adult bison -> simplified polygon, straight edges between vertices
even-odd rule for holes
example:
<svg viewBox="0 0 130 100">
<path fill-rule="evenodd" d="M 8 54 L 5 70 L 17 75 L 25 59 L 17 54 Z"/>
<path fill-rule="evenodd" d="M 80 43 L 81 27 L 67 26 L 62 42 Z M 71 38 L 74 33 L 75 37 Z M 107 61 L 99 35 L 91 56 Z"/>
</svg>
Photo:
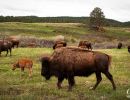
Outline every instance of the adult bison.
<svg viewBox="0 0 130 100">
<path fill-rule="evenodd" d="M 62 47 L 66 47 L 67 45 L 68 44 L 64 41 L 56 41 L 54 45 L 53 44 L 53 49 L 59 48 Z"/>
<path fill-rule="evenodd" d="M 9 41 L 12 42 L 12 46 L 14 49 L 15 45 L 18 49 L 19 44 L 19 40 L 17 39 L 13 39 Z"/>
<path fill-rule="evenodd" d="M 69 87 L 68 89 L 71 90 L 75 83 L 74 76 L 88 76 L 95 72 L 97 80 L 97 81 L 95 85 L 92 89 L 94 90 L 100 82 L 102 80 L 101 73 L 104 73 L 106 76 L 111 82 L 114 90 L 116 89 L 115 82 L 114 84 L 113 78 L 109 71 L 110 59 L 112 58 L 109 55 L 99 52 L 90 51 L 78 48 L 70 48 L 64 47 L 62 48 L 56 49 L 50 57 L 46 56 L 41 59 L 42 64 L 41 75 L 45 77 L 47 81 L 48 80 L 49 80 L 51 76 L 56 76 L 58 78 L 58 82 L 57 84 L 58 88 L 61 88 L 61 84 L 62 82 L 65 78 L 68 79 Z"/>
<path fill-rule="evenodd" d="M 122 48 L 122 44 L 123 43 L 119 42 L 117 48 L 120 49 Z"/>
<path fill-rule="evenodd" d="M 15 46 L 18 48 L 20 42 L 18 38 L 13 36 L 11 36 L 6 39 L 6 40 L 10 41 L 12 44 L 13 49 Z"/>
<path fill-rule="evenodd" d="M 1 57 L 1 52 L 4 51 L 6 51 L 7 52 L 6 55 L 6 57 L 8 53 L 8 49 L 10 52 L 10 57 L 11 55 L 12 47 L 12 43 L 8 41 L 6 41 L 2 40 L 4 41 L 0 40 L 0 55 Z"/>
<path fill-rule="evenodd" d="M 128 46 L 128 51 L 130 54 L 130 46 Z"/>
<path fill-rule="evenodd" d="M 83 48 L 88 48 L 89 51 L 89 49 L 92 50 L 92 46 L 90 42 L 84 41 L 80 41 L 78 47 Z"/>
</svg>

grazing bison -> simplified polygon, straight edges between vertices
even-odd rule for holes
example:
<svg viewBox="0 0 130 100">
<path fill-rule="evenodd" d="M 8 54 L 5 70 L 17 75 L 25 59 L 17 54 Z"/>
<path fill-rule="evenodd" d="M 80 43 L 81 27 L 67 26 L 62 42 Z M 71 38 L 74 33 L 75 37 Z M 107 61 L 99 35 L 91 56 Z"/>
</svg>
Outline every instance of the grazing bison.
<svg viewBox="0 0 130 100">
<path fill-rule="evenodd" d="M 8 41 L 6 41 L 2 40 L 4 41 L 0 40 L 0 55 L 1 57 L 1 52 L 4 51 L 6 51 L 6 53 L 7 51 L 6 56 L 8 55 L 8 49 L 10 52 L 10 57 L 11 55 L 12 47 L 12 43 Z"/>
<path fill-rule="evenodd" d="M 5 39 L 11 42 L 12 42 L 12 47 L 14 48 L 16 46 L 18 48 L 20 42 L 18 38 L 14 36 L 11 36 Z"/>
<path fill-rule="evenodd" d="M 92 50 L 92 46 L 90 42 L 84 41 L 80 41 L 78 47 L 83 48 L 88 48 L 89 51 L 89 49 Z"/>
<path fill-rule="evenodd" d="M 117 48 L 120 49 L 122 48 L 122 44 L 123 43 L 119 42 Z"/>
<path fill-rule="evenodd" d="M 11 39 L 10 42 L 12 42 L 12 46 L 14 49 L 15 45 L 18 49 L 19 44 L 19 40 L 17 39 Z"/>
<path fill-rule="evenodd" d="M 109 55 L 99 52 L 89 51 L 84 49 L 76 48 L 70 48 L 64 47 L 62 48 L 56 49 L 50 57 L 45 56 L 44 58 L 43 56 L 41 60 L 42 64 L 41 75 L 45 77 L 47 81 L 48 80 L 49 80 L 51 76 L 56 76 L 58 78 L 58 82 L 57 84 L 58 88 L 61 88 L 61 84 L 62 82 L 65 78 L 68 79 L 69 87 L 68 89 L 71 90 L 75 83 L 74 77 L 77 76 L 88 76 L 95 72 L 97 80 L 97 81 L 94 87 L 92 88 L 93 90 L 96 89 L 96 88 L 102 79 L 101 74 L 102 73 L 104 73 L 106 76 L 111 82 L 114 90 L 116 89 L 115 82 L 114 84 L 113 78 L 109 71 L 110 59 L 111 59 Z"/>
<path fill-rule="evenodd" d="M 130 46 L 128 46 L 128 51 L 130 54 Z"/>
<path fill-rule="evenodd" d="M 23 59 L 19 59 L 15 64 L 14 62 L 12 70 L 15 70 L 17 68 L 21 68 L 21 71 L 24 71 L 24 68 L 28 68 L 29 70 L 29 77 L 33 76 L 32 75 L 32 68 L 33 64 L 32 60 L 25 58 Z"/>
<path fill-rule="evenodd" d="M 62 47 L 66 47 L 67 45 L 68 44 L 64 41 L 56 41 L 54 45 L 53 44 L 53 49 L 59 48 Z"/>
</svg>

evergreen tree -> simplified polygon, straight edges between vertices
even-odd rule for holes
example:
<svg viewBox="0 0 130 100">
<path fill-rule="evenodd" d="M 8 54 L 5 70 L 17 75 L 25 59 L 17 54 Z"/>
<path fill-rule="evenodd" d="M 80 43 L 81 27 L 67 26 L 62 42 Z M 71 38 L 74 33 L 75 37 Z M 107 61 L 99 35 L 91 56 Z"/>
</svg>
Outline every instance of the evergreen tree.
<svg viewBox="0 0 130 100">
<path fill-rule="evenodd" d="M 94 9 L 90 14 L 90 18 L 89 25 L 91 29 L 93 29 L 102 27 L 104 23 L 105 17 L 104 13 L 102 11 L 99 7 L 98 7 L 94 8 Z M 97 30 L 98 30 L 99 29 L 97 29 Z"/>
</svg>

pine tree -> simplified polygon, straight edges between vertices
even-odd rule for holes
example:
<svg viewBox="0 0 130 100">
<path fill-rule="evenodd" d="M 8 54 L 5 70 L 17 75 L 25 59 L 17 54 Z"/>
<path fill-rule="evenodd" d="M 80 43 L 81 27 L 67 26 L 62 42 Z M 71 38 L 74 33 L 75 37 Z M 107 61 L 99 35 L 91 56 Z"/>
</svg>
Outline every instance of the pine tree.
<svg viewBox="0 0 130 100">
<path fill-rule="evenodd" d="M 90 18 L 89 25 L 91 29 L 97 30 L 101 27 L 103 27 L 105 16 L 101 9 L 98 7 L 94 8 L 94 9 L 90 14 Z"/>
</svg>

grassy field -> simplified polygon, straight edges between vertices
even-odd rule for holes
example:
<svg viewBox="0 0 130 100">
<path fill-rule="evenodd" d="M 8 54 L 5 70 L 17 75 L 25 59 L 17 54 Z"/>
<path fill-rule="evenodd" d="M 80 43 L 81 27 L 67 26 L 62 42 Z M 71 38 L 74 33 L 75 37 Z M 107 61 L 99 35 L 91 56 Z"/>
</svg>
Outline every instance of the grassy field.
<svg viewBox="0 0 130 100">
<path fill-rule="evenodd" d="M 68 85 L 68 84 L 67 80 L 64 80 L 63 84 L 63 88 L 59 90 L 56 86 L 57 80 L 55 77 L 52 77 L 51 80 L 47 81 L 42 77 L 40 73 L 41 71 L 41 67 L 39 59 L 44 53 L 50 53 L 50 55 L 53 51 L 52 49 L 44 48 L 20 48 L 16 49 L 13 49 L 13 52 L 11 57 L 5 57 L 5 53 L 3 51 L 2 53 L 2 57 L 0 57 L 0 100 L 11 100 L 9 99 L 18 100 L 59 100 L 57 99 L 63 100 L 67 100 L 65 99 L 72 100 L 127 100 L 126 96 L 127 94 L 126 93 L 127 89 L 130 89 L 130 55 L 127 51 L 127 49 L 120 49 L 122 50 L 116 49 L 98 49 L 98 51 L 101 51 L 108 54 L 112 56 L 112 61 L 111 65 L 110 70 L 114 78 L 117 88 L 116 92 L 112 90 L 112 86 L 109 80 L 103 75 L 103 79 L 102 81 L 95 91 L 89 90 L 89 87 L 93 86 L 95 84 L 96 80 L 95 76 L 94 74 L 89 77 L 75 77 L 76 83 L 76 87 L 75 85 L 71 93 L 67 91 Z M 21 73 L 19 69 L 17 69 L 14 71 L 11 70 L 12 66 L 12 63 L 16 61 L 17 59 L 27 57 L 32 59 L 34 63 L 33 70 L 33 74 L 32 78 L 28 78 L 28 70 L 26 70 L 26 68 L 24 73 L 22 73 L 22 77 L 21 78 Z"/>
<path fill-rule="evenodd" d="M 6 22 L 4 23 L 0 23 L 0 35 L 5 35 L 9 36 L 10 35 L 27 36 L 31 36 L 39 38 L 48 39 L 52 40 L 56 35 L 64 35 L 67 40 L 70 41 L 78 41 L 82 39 L 87 39 L 93 42 L 98 42 L 99 40 L 97 37 L 100 37 L 100 40 L 103 39 L 105 38 L 105 42 L 106 41 L 112 40 L 125 41 L 130 39 L 130 28 L 112 27 L 105 27 L 105 32 L 100 32 L 90 31 L 84 24 L 78 23 L 29 23 L 11 22 Z"/>
</svg>

